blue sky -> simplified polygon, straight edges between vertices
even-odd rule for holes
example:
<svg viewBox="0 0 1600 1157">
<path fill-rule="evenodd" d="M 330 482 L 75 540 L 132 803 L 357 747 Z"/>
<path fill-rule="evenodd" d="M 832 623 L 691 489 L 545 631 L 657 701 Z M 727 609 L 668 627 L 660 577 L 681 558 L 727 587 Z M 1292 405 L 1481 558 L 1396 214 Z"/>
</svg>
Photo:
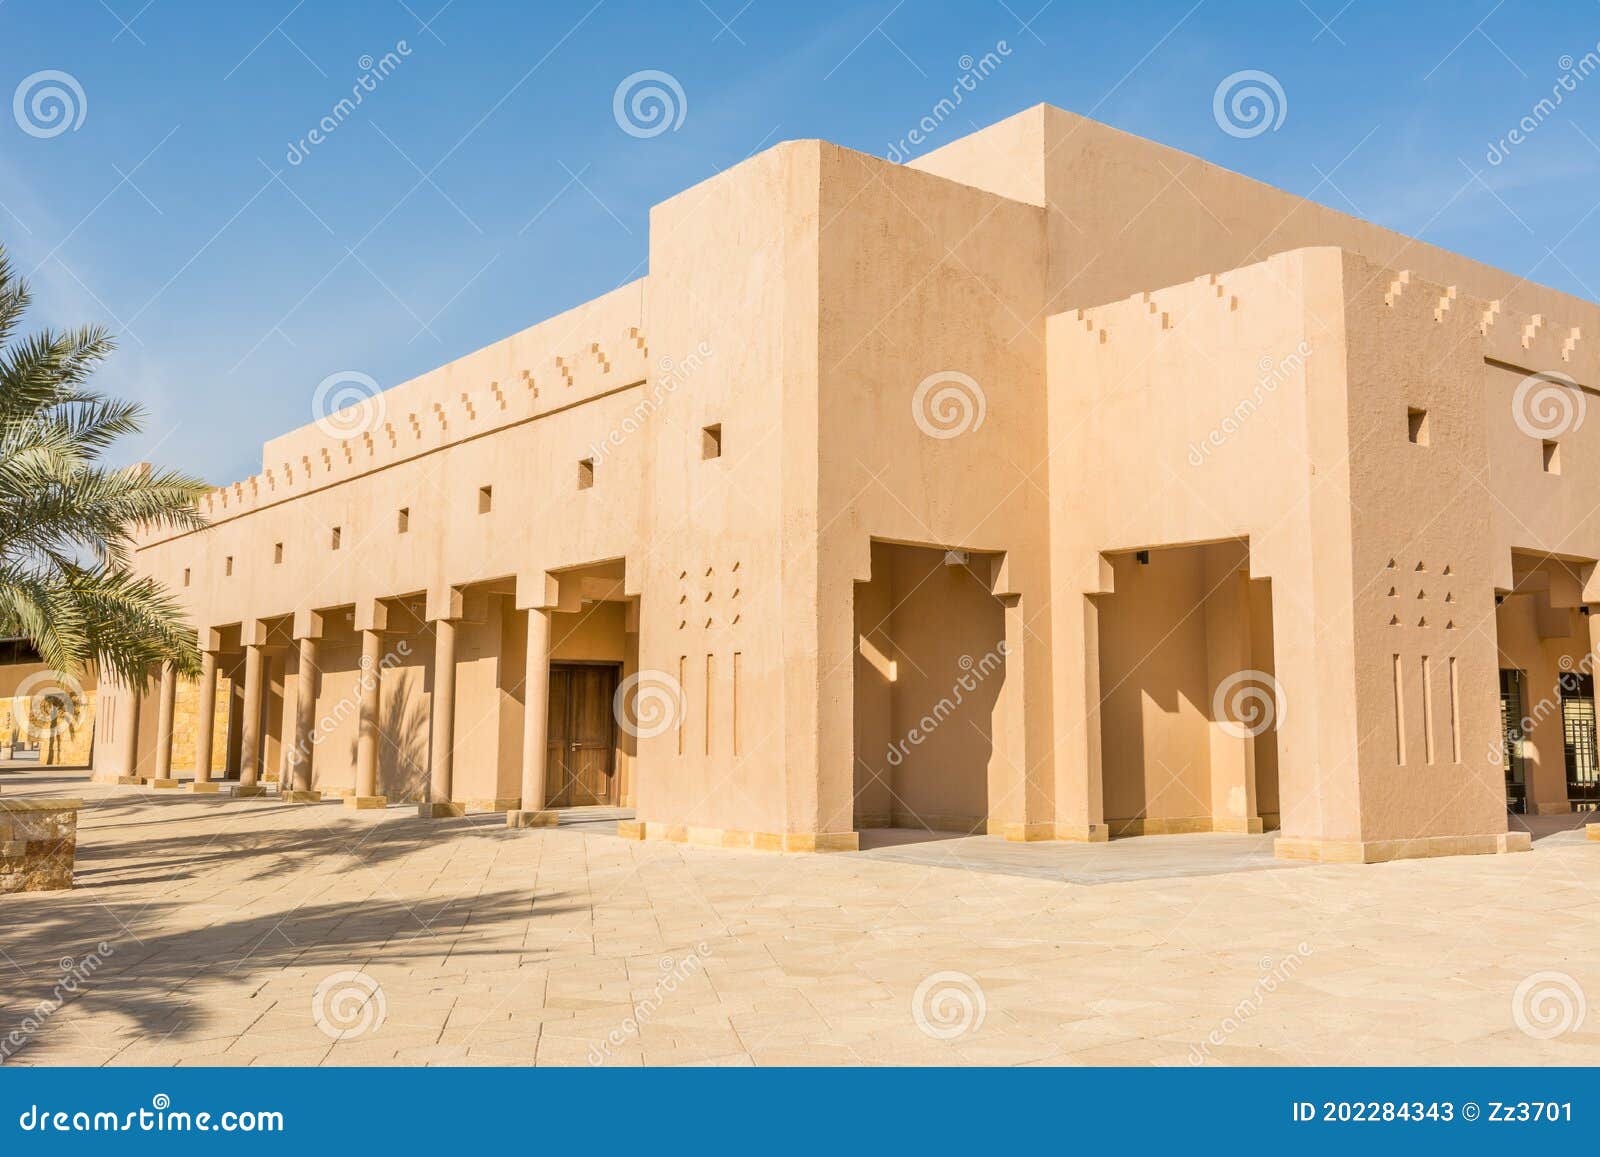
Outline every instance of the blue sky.
<svg viewBox="0 0 1600 1157">
<path fill-rule="evenodd" d="M 312 389 L 331 373 L 358 369 L 388 387 L 645 273 L 648 206 L 778 140 L 816 136 L 884 156 L 963 75 L 962 58 L 1009 52 L 917 153 L 1045 100 L 1590 299 L 1600 284 L 1600 73 L 1573 82 L 1553 111 L 1533 112 L 1600 42 L 1600 4 L 1480 0 L 1446 4 L 1330 0 L 1126 4 L 996 0 L 789 4 L 771 0 L 511 4 L 486 0 L 277 0 L 223 4 L 146 0 L 0 0 L 0 97 L 11 97 L 41 70 L 66 72 L 82 92 L 82 123 L 53 135 L 25 101 L 0 108 L 0 238 L 36 290 L 35 324 L 106 323 L 121 343 L 97 384 L 149 406 L 150 436 L 127 450 L 227 481 L 255 471 L 263 439 L 309 421 Z M 1278 128 L 1244 139 L 1220 129 L 1211 101 L 1221 79 L 1246 68 L 1273 75 L 1287 110 Z M 651 137 L 624 133 L 612 111 L 621 80 L 647 68 L 669 73 L 684 91 L 683 123 Z M 287 155 L 386 52 L 399 60 L 337 127 L 293 164 Z M 1530 115 L 1538 125 L 1493 164 L 1489 147 Z"/>
</svg>

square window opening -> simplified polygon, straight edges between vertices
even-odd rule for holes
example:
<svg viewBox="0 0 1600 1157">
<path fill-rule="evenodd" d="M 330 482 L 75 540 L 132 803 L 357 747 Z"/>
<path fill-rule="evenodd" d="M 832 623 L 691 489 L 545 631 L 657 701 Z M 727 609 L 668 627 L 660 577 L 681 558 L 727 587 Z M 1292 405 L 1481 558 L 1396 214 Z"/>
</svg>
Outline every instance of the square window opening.
<svg viewBox="0 0 1600 1157">
<path fill-rule="evenodd" d="M 1408 409 L 1407 416 L 1408 442 L 1422 446 L 1429 446 L 1430 436 L 1428 412 L 1423 409 L 1413 407 Z"/>
</svg>

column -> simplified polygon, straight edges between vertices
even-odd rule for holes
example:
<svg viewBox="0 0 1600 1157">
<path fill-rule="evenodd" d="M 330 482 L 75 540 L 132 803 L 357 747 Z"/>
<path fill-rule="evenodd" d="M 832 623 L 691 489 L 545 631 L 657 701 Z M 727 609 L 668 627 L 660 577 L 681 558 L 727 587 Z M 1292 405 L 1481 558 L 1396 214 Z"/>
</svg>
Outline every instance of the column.
<svg viewBox="0 0 1600 1157">
<path fill-rule="evenodd" d="M 419 806 L 419 816 L 435 818 L 464 815 L 464 806 L 453 802 L 453 761 L 456 673 L 456 622 L 442 617 L 434 622 L 435 641 L 431 709 L 430 783 L 428 802 Z"/>
<path fill-rule="evenodd" d="M 386 807 L 387 799 L 378 792 L 379 729 L 382 632 L 375 629 L 364 629 L 362 633 L 362 652 L 359 677 L 359 712 L 356 760 L 356 781 L 355 794 L 345 798 L 345 806 L 360 810 Z"/>
<path fill-rule="evenodd" d="M 138 785 L 143 782 L 137 770 L 137 744 L 141 694 L 138 688 L 122 681 L 112 673 L 107 672 L 100 677 L 96 700 L 97 719 L 92 758 L 94 782 L 107 784 Z"/>
<path fill-rule="evenodd" d="M 545 809 L 549 675 L 548 655 L 551 625 L 548 611 L 531 607 L 527 613 L 527 649 L 524 683 L 521 808 L 508 813 L 507 822 L 510 827 L 553 826 L 558 818 L 555 812 Z"/>
<path fill-rule="evenodd" d="M 1213 831 L 1246 834 L 1262 833 L 1264 827 L 1256 803 L 1255 745 L 1257 736 L 1266 733 L 1273 739 L 1279 706 L 1276 680 L 1268 673 L 1255 669 L 1250 629 L 1250 592 L 1246 558 L 1227 543 L 1205 547 L 1203 623 L 1206 632 L 1210 778 L 1210 815 Z"/>
<path fill-rule="evenodd" d="M 198 689 L 195 753 L 194 780 L 189 784 L 189 790 L 195 793 L 210 794 L 218 792 L 218 786 L 211 780 L 218 663 L 216 652 L 203 651 L 201 655 L 201 674 Z"/>
<path fill-rule="evenodd" d="M 321 801 L 321 792 L 312 789 L 313 777 L 315 710 L 318 673 L 318 638 L 307 635 L 298 640 L 299 647 L 293 724 L 286 759 L 288 779 L 279 793 L 284 802 L 308 803 Z"/>
<path fill-rule="evenodd" d="M 159 680 L 159 695 L 156 728 L 155 773 L 148 786 L 162 789 L 177 788 L 180 784 L 172 775 L 172 754 L 176 684 L 176 669 L 170 661 L 162 665 Z"/>
<path fill-rule="evenodd" d="M 246 644 L 245 649 L 244 699 L 241 724 L 240 777 L 235 794 L 239 796 L 261 795 L 264 790 L 259 784 L 261 749 L 261 722 L 263 698 L 263 682 L 265 658 L 263 647 L 258 644 Z"/>
</svg>

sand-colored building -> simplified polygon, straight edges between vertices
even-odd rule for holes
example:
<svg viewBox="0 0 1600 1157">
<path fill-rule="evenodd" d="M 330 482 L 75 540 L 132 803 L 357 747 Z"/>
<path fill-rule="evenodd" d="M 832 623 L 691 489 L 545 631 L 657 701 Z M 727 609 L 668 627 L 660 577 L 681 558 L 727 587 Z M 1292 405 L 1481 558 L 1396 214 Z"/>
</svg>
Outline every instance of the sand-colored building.
<svg viewBox="0 0 1600 1157">
<path fill-rule="evenodd" d="M 1600 592 L 1600 419 L 1582 420 L 1600 378 L 1600 308 L 1058 109 L 1040 105 L 902 166 L 816 140 L 780 144 L 652 209 L 647 277 L 264 445 L 261 472 L 210 495 L 210 530 L 144 540 L 138 563 L 186 600 L 207 657 L 200 685 L 101 686 L 94 764 L 100 778 L 236 780 L 247 793 L 276 777 L 287 800 L 345 795 L 349 807 L 416 799 L 428 815 L 505 809 L 515 825 L 548 822 L 555 808 L 605 802 L 634 808 L 624 834 L 757 849 L 846 850 L 871 826 L 983 830 L 1014 840 L 1098 840 L 1134 833 L 1280 830 L 1279 855 L 1348 860 L 1523 849 L 1506 807 L 1559 811 L 1594 799 L 1592 655 Z M 185 695 L 214 723 L 177 744 Z"/>
</svg>

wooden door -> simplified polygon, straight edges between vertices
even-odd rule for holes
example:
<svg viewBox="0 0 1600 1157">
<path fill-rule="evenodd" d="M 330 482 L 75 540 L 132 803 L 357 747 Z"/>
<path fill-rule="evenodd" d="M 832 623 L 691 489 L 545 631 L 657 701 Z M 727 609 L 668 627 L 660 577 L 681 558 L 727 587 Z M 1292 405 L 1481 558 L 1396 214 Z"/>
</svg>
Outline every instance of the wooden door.
<svg viewBox="0 0 1600 1157">
<path fill-rule="evenodd" d="M 547 808 L 615 804 L 615 725 L 611 704 L 617 687 L 618 671 L 614 665 L 576 664 L 551 664 L 549 686 Z"/>
</svg>

